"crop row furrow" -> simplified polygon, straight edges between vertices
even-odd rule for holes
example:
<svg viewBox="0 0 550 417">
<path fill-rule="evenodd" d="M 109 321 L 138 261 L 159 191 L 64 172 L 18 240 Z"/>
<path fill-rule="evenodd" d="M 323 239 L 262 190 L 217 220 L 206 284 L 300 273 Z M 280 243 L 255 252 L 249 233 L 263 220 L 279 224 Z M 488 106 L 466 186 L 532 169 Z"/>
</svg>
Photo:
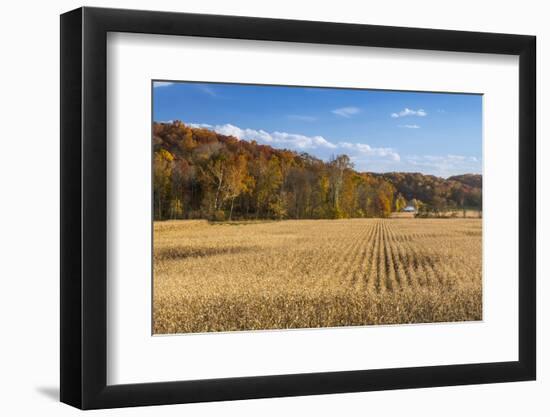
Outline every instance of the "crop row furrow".
<svg viewBox="0 0 550 417">
<path fill-rule="evenodd" d="M 373 225 L 369 225 L 360 229 L 360 234 L 354 246 L 352 255 L 347 262 L 340 275 L 340 282 L 344 284 L 349 282 L 351 288 L 356 287 L 361 272 L 360 269 L 365 252 L 365 249 L 369 242 L 374 229 Z"/>
</svg>

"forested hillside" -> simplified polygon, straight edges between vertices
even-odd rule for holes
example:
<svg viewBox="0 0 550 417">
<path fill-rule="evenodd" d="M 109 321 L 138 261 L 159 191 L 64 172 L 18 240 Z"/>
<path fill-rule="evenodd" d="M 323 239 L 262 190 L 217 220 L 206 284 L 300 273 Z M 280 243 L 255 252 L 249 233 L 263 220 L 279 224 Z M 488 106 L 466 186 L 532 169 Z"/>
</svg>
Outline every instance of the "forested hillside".
<svg viewBox="0 0 550 417">
<path fill-rule="evenodd" d="M 210 130 L 190 127 L 179 121 L 171 123 L 153 123 L 153 156 L 154 219 L 203 218 L 216 220 L 247 219 L 286 219 L 376 217 L 387 217 L 394 211 L 401 211 L 408 203 L 435 211 L 468 207 L 481 209 L 481 176 L 469 174 L 445 179 L 419 174 L 400 173 L 378 174 L 356 172 L 348 155 L 339 155 L 326 162 L 305 153 L 283 150 L 219 134 Z"/>
<path fill-rule="evenodd" d="M 407 201 L 414 199 L 421 202 L 425 209 L 436 211 L 440 211 L 466 208 L 470 209 L 481 210 L 482 206 L 482 176 L 478 174 L 466 174 L 458 176 L 453 176 L 446 179 L 430 175 L 426 175 L 418 173 L 387 173 L 383 174 L 372 174 L 389 181 L 396 189 L 398 194 L 402 195 Z"/>
</svg>

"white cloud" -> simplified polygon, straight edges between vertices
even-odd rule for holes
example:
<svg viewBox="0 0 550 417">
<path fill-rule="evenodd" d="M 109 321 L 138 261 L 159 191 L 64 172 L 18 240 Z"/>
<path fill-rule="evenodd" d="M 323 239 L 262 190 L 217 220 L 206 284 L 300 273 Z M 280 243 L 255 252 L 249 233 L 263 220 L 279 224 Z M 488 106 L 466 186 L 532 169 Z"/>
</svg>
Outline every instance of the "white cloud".
<svg viewBox="0 0 550 417">
<path fill-rule="evenodd" d="M 187 126 L 194 128 L 199 128 L 212 129 L 213 127 L 212 125 L 204 123 L 186 123 Z"/>
<path fill-rule="evenodd" d="M 353 159 L 360 159 L 362 162 L 380 160 L 398 162 L 401 160 L 400 156 L 393 148 L 373 147 L 365 143 L 360 143 L 342 142 L 334 143 L 321 136 L 309 136 L 300 134 L 283 132 L 276 131 L 271 133 L 264 130 L 258 130 L 246 128 L 241 128 L 232 124 L 214 125 L 199 123 L 188 123 L 189 126 L 197 128 L 206 128 L 227 136 L 233 136 L 241 140 L 254 141 L 280 148 L 285 148 L 295 150 L 300 152 L 304 151 L 311 152 L 317 157 L 327 159 L 333 154 L 338 153 L 346 153 Z"/>
<path fill-rule="evenodd" d="M 344 108 L 340 108 L 332 110 L 332 113 L 342 117 L 349 118 L 359 113 L 360 109 L 356 107 L 342 107 Z"/>
<path fill-rule="evenodd" d="M 383 148 L 371 147 L 370 145 L 362 143 L 358 143 L 340 142 L 339 147 L 346 150 L 356 151 L 357 154 L 364 156 L 373 156 L 387 158 L 394 161 L 400 161 L 400 156 L 394 149 L 390 148 Z"/>
<path fill-rule="evenodd" d="M 274 143 L 284 143 L 296 144 L 300 148 L 309 148 L 324 147 L 333 149 L 337 146 L 320 136 L 316 136 L 310 137 L 298 134 L 294 134 L 283 132 L 272 132 L 272 139 Z"/>
<path fill-rule="evenodd" d="M 321 136 L 309 136 L 298 134 L 277 131 L 270 133 L 263 130 L 248 129 L 248 128 L 243 129 L 232 124 L 216 125 L 189 123 L 189 126 L 207 128 L 211 129 L 218 133 L 229 136 L 233 136 L 239 139 L 251 141 L 255 141 L 266 144 L 282 146 L 303 151 L 309 149 L 324 148 L 334 149 L 338 147 Z"/>
<path fill-rule="evenodd" d="M 427 116 L 427 112 L 425 110 L 421 109 L 415 110 L 407 108 L 405 108 L 405 109 L 401 111 L 396 113 L 392 113 L 391 116 L 392 118 L 396 118 L 410 116 L 417 116 L 422 117 Z"/>
<path fill-rule="evenodd" d="M 158 81 L 154 81 L 153 84 L 154 88 L 170 86 L 174 84 L 173 82 Z"/>
<path fill-rule="evenodd" d="M 420 127 L 419 125 L 413 124 L 406 124 L 404 125 L 399 125 L 397 126 L 401 128 L 414 129 L 419 129 Z"/>
<path fill-rule="evenodd" d="M 304 115 L 288 115 L 287 118 L 293 120 L 307 122 L 312 122 L 317 120 L 317 117 Z"/>
</svg>

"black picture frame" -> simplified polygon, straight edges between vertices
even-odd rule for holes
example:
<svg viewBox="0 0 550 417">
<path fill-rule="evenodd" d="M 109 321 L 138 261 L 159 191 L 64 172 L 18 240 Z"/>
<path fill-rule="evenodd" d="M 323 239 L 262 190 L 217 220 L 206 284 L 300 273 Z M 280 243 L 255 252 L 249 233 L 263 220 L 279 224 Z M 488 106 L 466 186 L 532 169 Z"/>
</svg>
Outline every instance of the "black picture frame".
<svg viewBox="0 0 550 417">
<path fill-rule="evenodd" d="M 82 409 L 90 409 L 290 396 L 534 380 L 536 376 L 536 222 L 536 38 L 532 36 L 287 20 L 84 7 L 61 15 L 61 200 L 61 401 Z M 487 363 L 265 376 L 107 386 L 107 284 L 107 180 L 106 41 L 108 32 L 120 32 L 328 44 L 517 55 L 519 59 L 519 309 L 519 361 Z"/>
</svg>

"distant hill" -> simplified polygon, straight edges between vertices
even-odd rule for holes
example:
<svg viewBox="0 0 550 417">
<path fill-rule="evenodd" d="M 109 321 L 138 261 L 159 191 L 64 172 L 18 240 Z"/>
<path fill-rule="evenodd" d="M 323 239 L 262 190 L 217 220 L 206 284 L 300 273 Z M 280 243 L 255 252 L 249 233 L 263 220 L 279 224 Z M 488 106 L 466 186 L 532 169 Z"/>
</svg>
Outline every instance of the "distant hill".
<svg viewBox="0 0 550 417">
<path fill-rule="evenodd" d="M 482 176 L 479 174 L 464 174 L 462 175 L 452 176 L 448 178 L 448 180 L 461 182 L 461 183 L 469 186 L 475 188 L 482 188 Z"/>
<path fill-rule="evenodd" d="M 393 173 L 371 174 L 389 181 L 404 198 L 408 200 L 416 199 L 436 207 L 459 208 L 465 207 L 480 210 L 482 206 L 482 176 L 479 174 L 467 174 L 452 176 L 447 179 L 435 176 L 418 173 L 411 173 L 391 172 Z"/>
</svg>

